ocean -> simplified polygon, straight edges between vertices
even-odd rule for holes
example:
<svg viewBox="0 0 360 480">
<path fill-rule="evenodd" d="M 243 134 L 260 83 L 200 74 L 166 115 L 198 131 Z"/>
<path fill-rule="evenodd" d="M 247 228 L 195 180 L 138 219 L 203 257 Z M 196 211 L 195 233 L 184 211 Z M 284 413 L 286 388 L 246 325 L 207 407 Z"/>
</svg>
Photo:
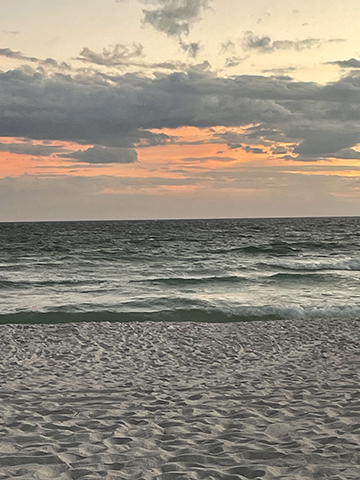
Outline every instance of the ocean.
<svg viewBox="0 0 360 480">
<path fill-rule="evenodd" d="M 347 319 L 360 317 L 360 217 L 342 218 L 221 219 L 179 220 L 50 222 L 36 223 L 0 223 L 0 323 L 46 323 L 82 321 L 153 321 L 236 322 L 256 320 L 303 319 Z"/>
</svg>

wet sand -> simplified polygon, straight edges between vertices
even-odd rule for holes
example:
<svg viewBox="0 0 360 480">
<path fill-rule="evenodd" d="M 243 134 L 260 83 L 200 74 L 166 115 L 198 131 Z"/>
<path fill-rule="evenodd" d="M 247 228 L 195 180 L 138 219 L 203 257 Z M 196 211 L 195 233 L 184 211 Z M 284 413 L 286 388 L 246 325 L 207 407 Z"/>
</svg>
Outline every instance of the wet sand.
<svg viewBox="0 0 360 480">
<path fill-rule="evenodd" d="M 105 323 L 38 325 L 2 325 L 0 339 L 0 479 L 183 479 L 222 479 L 226 480 L 255 479 L 318 479 L 360 479 L 360 321 L 309 321 L 254 322 L 241 324 L 157 323 Z"/>
</svg>

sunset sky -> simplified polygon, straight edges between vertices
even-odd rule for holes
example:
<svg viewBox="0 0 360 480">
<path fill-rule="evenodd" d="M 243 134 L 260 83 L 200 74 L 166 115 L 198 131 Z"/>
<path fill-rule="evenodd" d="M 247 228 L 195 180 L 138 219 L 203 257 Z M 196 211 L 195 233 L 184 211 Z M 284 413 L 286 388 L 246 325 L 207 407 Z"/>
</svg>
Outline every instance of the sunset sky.
<svg viewBox="0 0 360 480">
<path fill-rule="evenodd" d="M 49 220 L 355 215 L 360 215 L 360 5 L 359 0 L 291 0 L 283 2 L 220 0 L 0 0 L 0 221 Z"/>
</svg>

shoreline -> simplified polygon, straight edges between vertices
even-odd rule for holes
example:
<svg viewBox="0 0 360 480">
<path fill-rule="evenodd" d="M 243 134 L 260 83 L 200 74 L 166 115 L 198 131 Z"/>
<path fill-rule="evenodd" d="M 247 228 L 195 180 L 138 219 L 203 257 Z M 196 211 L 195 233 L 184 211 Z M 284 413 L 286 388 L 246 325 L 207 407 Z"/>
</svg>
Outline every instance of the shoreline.
<svg viewBox="0 0 360 480">
<path fill-rule="evenodd" d="M 360 428 L 359 424 L 360 404 L 360 333 L 358 320 L 279 320 L 272 322 L 220 323 L 154 323 L 89 323 L 1 325 L 0 407 L 2 411 L 0 446 L 1 478 L 49 478 L 196 479 L 298 479 L 321 478 L 354 480 L 360 477 Z"/>
</svg>

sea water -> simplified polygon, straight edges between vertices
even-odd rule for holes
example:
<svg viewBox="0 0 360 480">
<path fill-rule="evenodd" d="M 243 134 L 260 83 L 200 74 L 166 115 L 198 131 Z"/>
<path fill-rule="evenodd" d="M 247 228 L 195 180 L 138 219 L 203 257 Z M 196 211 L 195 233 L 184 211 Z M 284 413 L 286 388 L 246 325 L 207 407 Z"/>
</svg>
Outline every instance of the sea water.
<svg viewBox="0 0 360 480">
<path fill-rule="evenodd" d="M 232 321 L 319 318 L 360 318 L 360 218 L 286 218 L 282 219 L 216 219 L 194 220 L 7 223 L 0 224 L 0 322 L 133 321 Z"/>
</svg>

